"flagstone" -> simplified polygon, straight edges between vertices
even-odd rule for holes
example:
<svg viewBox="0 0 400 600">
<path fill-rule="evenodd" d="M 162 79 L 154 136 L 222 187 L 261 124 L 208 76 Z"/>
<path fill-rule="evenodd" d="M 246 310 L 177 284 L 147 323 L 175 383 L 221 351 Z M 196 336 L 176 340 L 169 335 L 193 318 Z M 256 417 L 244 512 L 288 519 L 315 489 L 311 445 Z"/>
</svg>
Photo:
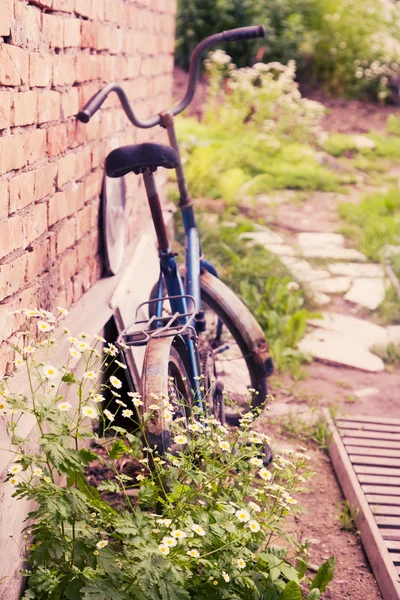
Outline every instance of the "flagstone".
<svg viewBox="0 0 400 600">
<path fill-rule="evenodd" d="M 344 297 L 348 301 L 365 307 L 371 310 L 375 310 L 381 303 L 384 299 L 385 295 L 385 285 L 383 279 L 371 278 L 358 278 L 353 281 L 353 285 L 349 291 Z"/>
<path fill-rule="evenodd" d="M 371 348 L 374 345 L 379 345 L 386 346 L 389 340 L 389 336 L 388 329 L 366 320 L 357 318 L 353 316 L 331 311 L 326 311 L 322 313 L 323 319 L 311 319 L 307 322 L 316 327 L 342 334 L 351 337 L 355 342 L 363 345 L 367 348 Z"/>
<path fill-rule="evenodd" d="M 360 252 L 354 249 L 347 248 L 343 248 L 338 246 L 330 246 L 328 245 L 324 247 L 310 247 L 302 249 L 302 256 L 306 258 L 311 258 L 330 259 L 352 261 L 361 261 L 363 262 L 367 260 L 366 256 Z"/>
<path fill-rule="evenodd" d="M 241 233 L 239 237 L 242 239 L 248 239 L 255 243 L 263 245 L 270 244 L 284 244 L 284 240 L 281 236 L 266 228 L 262 230 L 246 232 Z"/>
<path fill-rule="evenodd" d="M 349 277 L 332 277 L 328 279 L 318 280 L 311 282 L 311 287 L 315 290 L 326 293 L 337 294 L 342 294 L 348 291 L 351 285 L 352 281 Z"/>
<path fill-rule="evenodd" d="M 383 267 L 381 265 L 373 263 L 367 263 L 363 264 L 355 263 L 334 263 L 327 266 L 327 268 L 332 274 L 337 275 L 352 277 L 368 277 L 373 278 L 378 277 L 383 278 L 385 275 Z"/>
<path fill-rule="evenodd" d="M 379 372 L 384 370 L 384 364 L 381 358 L 371 353 L 363 344 L 356 340 L 353 335 L 347 335 L 339 332 L 318 329 L 311 332 L 304 337 L 299 344 L 298 347 L 302 352 L 310 354 L 316 359 L 335 364 L 351 367 L 370 372 Z"/>
<path fill-rule="evenodd" d="M 302 232 L 297 235 L 297 241 L 298 245 L 302 248 L 309 248 L 316 247 L 318 248 L 328 246 L 340 247 L 344 247 L 345 239 L 343 235 L 335 233 L 315 232 Z"/>
<path fill-rule="evenodd" d="M 286 244 L 270 243 L 266 243 L 265 245 L 264 243 L 265 248 L 270 251 L 270 252 L 279 256 L 293 256 L 296 254 L 295 253 L 294 249 L 290 246 Z"/>
<path fill-rule="evenodd" d="M 366 398 L 373 396 L 376 396 L 380 394 L 380 390 L 378 388 L 370 387 L 365 387 L 367 388 L 362 388 L 358 390 L 354 391 L 354 395 L 359 399 Z"/>
</svg>

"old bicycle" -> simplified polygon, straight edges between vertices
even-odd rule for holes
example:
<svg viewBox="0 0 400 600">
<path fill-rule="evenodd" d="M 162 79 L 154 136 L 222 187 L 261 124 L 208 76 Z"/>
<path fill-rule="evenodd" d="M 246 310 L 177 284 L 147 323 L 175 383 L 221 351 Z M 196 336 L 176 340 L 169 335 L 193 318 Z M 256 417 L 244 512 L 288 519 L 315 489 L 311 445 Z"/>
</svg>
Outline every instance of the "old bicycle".
<svg viewBox="0 0 400 600">
<path fill-rule="evenodd" d="M 105 166 L 107 177 L 118 178 L 131 173 L 142 174 L 157 238 L 160 264 L 160 275 L 149 300 L 138 307 L 137 316 L 147 304 L 149 319 L 138 319 L 121 333 L 118 342 L 125 347 L 145 345 L 145 353 L 140 385 L 144 412 L 156 401 L 174 405 L 174 418 L 187 418 L 194 405 L 206 412 L 205 393 L 209 394 L 212 415 L 224 421 L 224 405 L 223 384 L 228 371 L 239 373 L 241 390 L 252 389 L 252 406 L 263 406 L 267 396 L 267 377 L 273 372 L 273 364 L 263 332 L 255 319 L 237 296 L 219 279 L 214 266 L 203 257 L 192 202 L 187 188 L 174 126 L 174 117 L 184 111 L 194 97 L 201 57 L 210 46 L 224 42 L 240 41 L 265 36 L 264 26 L 252 26 L 227 31 L 207 37 L 195 49 L 191 59 L 187 91 L 183 99 L 171 109 L 147 120 L 140 120 L 134 113 L 124 90 L 117 84 L 109 84 L 92 97 L 77 117 L 81 122 L 88 122 L 112 91 L 117 94 L 127 117 L 134 126 L 145 129 L 160 126 L 166 129 L 171 146 L 147 143 L 116 148 L 106 158 Z M 171 248 L 153 173 L 160 167 L 175 169 L 179 191 L 179 204 L 185 232 L 185 264 L 180 268 Z M 158 410 L 147 423 L 147 443 L 161 453 L 171 446 L 170 423 L 163 410 Z"/>
</svg>

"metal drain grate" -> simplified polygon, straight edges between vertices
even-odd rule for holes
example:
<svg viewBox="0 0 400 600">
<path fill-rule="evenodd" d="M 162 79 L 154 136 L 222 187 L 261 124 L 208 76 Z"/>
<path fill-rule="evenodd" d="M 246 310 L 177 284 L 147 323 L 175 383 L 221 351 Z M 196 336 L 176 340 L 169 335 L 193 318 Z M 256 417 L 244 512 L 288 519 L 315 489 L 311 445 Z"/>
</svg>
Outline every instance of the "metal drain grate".
<svg viewBox="0 0 400 600">
<path fill-rule="evenodd" d="M 357 520 L 357 526 L 360 532 L 362 542 L 380 589 L 385 600 L 400 600 L 400 420 L 381 417 L 355 416 L 338 419 L 335 426 L 327 415 L 332 433 L 332 438 L 329 450 L 333 466 L 345 496 L 349 503 L 360 511 Z"/>
</svg>

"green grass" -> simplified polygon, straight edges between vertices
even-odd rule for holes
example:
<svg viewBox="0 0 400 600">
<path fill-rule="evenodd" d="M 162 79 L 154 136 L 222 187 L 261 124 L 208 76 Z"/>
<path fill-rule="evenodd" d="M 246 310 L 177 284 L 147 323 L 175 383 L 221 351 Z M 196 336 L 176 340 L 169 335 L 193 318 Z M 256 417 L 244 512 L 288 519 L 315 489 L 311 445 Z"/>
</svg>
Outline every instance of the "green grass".
<svg viewBox="0 0 400 600">
<path fill-rule="evenodd" d="M 392 135 L 385 134 L 374 131 L 369 132 L 367 135 L 352 135 L 337 133 L 332 133 L 324 144 L 324 150 L 333 156 L 338 157 L 344 156 L 358 160 L 360 164 L 371 164 L 375 160 L 380 159 L 379 164 L 383 165 L 382 158 L 396 163 L 400 158 L 400 141 L 399 134 L 395 133 L 397 125 L 397 121 L 392 119 L 388 125 L 388 130 Z M 363 142 L 364 139 L 373 142 L 374 146 L 373 148 L 364 147 Z"/>
<path fill-rule="evenodd" d="M 318 163 L 315 150 L 311 146 L 258 133 L 256 128 L 250 126 L 232 129 L 220 128 L 214 124 L 200 123 L 192 119 L 177 119 L 178 136 L 183 140 L 182 146 L 188 183 L 192 194 L 196 197 L 207 196 L 213 198 L 221 198 L 230 206 L 243 197 L 253 197 L 258 194 L 278 189 L 338 191 L 342 185 L 354 182 L 354 177 L 347 173 L 338 173 Z"/>
<path fill-rule="evenodd" d="M 397 344 L 393 343 L 389 343 L 386 347 L 378 346 L 374 346 L 372 349 L 373 352 L 382 358 L 388 370 L 392 370 L 400 365 L 400 343 Z"/>
<path fill-rule="evenodd" d="M 342 230 L 345 235 L 349 236 L 364 254 L 372 260 L 378 261 L 382 259 L 382 248 L 387 244 L 400 245 L 400 192 L 399 188 L 394 187 L 385 193 L 376 193 L 365 198 L 358 204 L 350 203 L 341 203 L 338 211 L 348 224 Z"/>
</svg>

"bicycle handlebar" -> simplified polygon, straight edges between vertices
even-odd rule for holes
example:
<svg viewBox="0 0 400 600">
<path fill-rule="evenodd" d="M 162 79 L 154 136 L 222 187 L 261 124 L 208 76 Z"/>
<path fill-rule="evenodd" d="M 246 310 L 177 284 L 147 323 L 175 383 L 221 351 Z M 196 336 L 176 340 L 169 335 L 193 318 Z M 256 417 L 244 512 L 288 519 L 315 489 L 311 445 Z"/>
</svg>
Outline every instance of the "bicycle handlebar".
<svg viewBox="0 0 400 600">
<path fill-rule="evenodd" d="M 180 113 L 190 104 L 195 92 L 201 57 L 205 50 L 211 46 L 223 42 L 240 41 L 265 36 L 265 29 L 263 25 L 257 26 L 249 26 L 225 31 L 208 37 L 198 44 L 192 54 L 190 65 L 188 86 L 184 98 L 171 109 L 172 114 L 176 115 Z M 160 114 L 148 120 L 140 120 L 135 116 L 125 92 L 122 87 L 115 83 L 111 83 L 100 90 L 92 97 L 78 114 L 77 119 L 84 123 L 88 122 L 101 106 L 104 102 L 109 94 L 113 91 L 117 94 L 128 119 L 134 125 L 140 128 L 150 128 L 160 124 L 161 120 Z"/>
</svg>

